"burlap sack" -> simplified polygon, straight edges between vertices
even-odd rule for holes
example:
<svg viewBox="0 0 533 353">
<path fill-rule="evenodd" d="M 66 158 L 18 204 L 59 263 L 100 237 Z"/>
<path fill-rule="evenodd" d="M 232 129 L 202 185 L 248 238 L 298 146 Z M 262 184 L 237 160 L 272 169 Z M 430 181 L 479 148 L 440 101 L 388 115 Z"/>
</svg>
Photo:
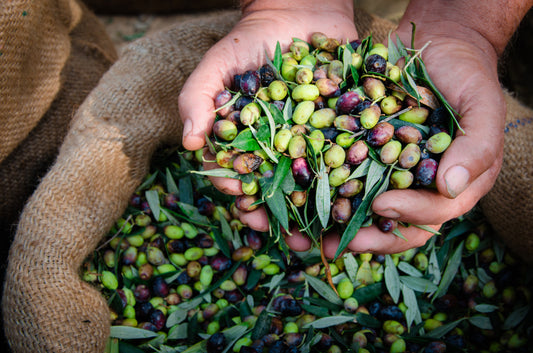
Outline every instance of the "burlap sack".
<svg viewBox="0 0 533 353">
<path fill-rule="evenodd" d="M 1 239 L 8 239 L 24 203 L 52 163 L 67 132 L 69 123 L 74 113 L 103 74 L 118 57 L 113 45 L 99 20 L 81 4 L 70 0 L 53 0 L 41 1 L 17 0 L 0 2 L 0 118 L 0 186 L 2 197 L 0 204 L 0 229 Z M 8 249 L 8 244 L 4 243 L 3 249 Z"/>
<path fill-rule="evenodd" d="M 509 94 L 506 94 L 507 110 L 505 134 L 504 154 L 502 168 L 493 188 L 480 202 L 483 212 L 492 226 L 505 244 L 525 262 L 533 263 L 533 159 L 532 155 L 533 147 L 533 110 L 523 105 Z"/>
<path fill-rule="evenodd" d="M 109 314 L 106 303 L 97 291 L 79 279 L 78 268 L 83 260 L 93 249 L 126 207 L 130 195 L 139 184 L 147 171 L 152 154 L 159 145 L 179 143 L 181 127 L 178 115 L 177 96 L 184 82 L 205 51 L 230 30 L 239 17 L 235 10 L 204 15 L 129 45 L 120 60 L 107 72 L 76 113 L 55 163 L 25 207 L 11 251 L 3 303 L 6 333 L 14 352 L 102 352 L 109 333 Z M 371 30 L 377 41 L 384 41 L 392 25 L 386 21 L 357 12 L 356 21 L 360 35 L 365 37 Z"/>
</svg>

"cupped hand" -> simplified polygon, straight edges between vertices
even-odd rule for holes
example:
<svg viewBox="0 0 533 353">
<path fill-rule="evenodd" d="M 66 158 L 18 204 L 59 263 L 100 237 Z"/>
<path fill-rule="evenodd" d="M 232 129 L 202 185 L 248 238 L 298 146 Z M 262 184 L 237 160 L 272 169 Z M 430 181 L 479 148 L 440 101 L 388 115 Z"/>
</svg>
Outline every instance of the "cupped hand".
<svg viewBox="0 0 533 353">
<path fill-rule="evenodd" d="M 184 123 L 183 146 L 190 150 L 196 150 L 205 146 L 205 134 L 210 135 L 215 116 L 214 99 L 219 92 L 232 85 L 232 80 L 235 74 L 239 74 L 251 69 L 257 69 L 266 63 L 265 51 L 271 59 L 278 40 L 280 43 L 282 52 L 286 52 L 294 37 L 309 41 L 312 33 L 321 32 L 342 42 L 358 38 L 353 19 L 353 9 L 347 3 L 337 6 L 332 3 L 300 8 L 293 6 L 287 9 L 268 9 L 247 11 L 233 29 L 206 53 L 203 59 L 188 79 L 179 95 L 179 105 L 180 115 Z M 250 213 L 243 213 L 241 217 L 242 222 L 259 231 L 268 231 L 268 221 L 264 208 Z M 214 185 L 223 192 L 234 195 L 242 194 L 240 181 L 224 178 L 211 178 Z M 211 168 L 217 165 L 208 162 L 204 167 Z M 213 156 L 207 160 L 215 160 Z"/>
<path fill-rule="evenodd" d="M 468 212 L 492 187 L 500 170 L 503 150 L 503 132 L 506 110 L 505 103 L 497 75 L 497 56 L 492 46 L 476 33 L 471 33 L 468 29 L 458 30 L 456 26 L 448 31 L 437 26 L 438 33 L 417 31 L 415 44 L 418 48 L 431 41 L 421 55 L 432 80 L 451 105 L 461 116 L 459 123 L 464 132 L 456 131 L 454 141 L 442 156 L 436 178 L 437 190 L 421 189 L 392 190 L 379 195 L 373 202 L 372 209 L 376 214 L 410 224 L 407 228 L 400 225 L 399 229 L 406 241 L 390 233 L 384 233 L 375 226 L 361 228 L 347 247 L 347 251 L 362 253 L 397 253 L 412 248 L 424 245 L 434 233 L 426 231 L 413 225 L 428 225 L 437 231 L 443 223 Z M 332 233 L 325 236 L 323 246 L 326 257 L 332 258 L 336 252 L 340 241 L 340 234 Z M 311 246 L 310 241 L 300 233 L 296 233 L 286 239 L 290 246 L 301 250 Z M 401 30 L 397 33 L 405 44 L 410 43 L 410 26 L 407 30 Z"/>
</svg>

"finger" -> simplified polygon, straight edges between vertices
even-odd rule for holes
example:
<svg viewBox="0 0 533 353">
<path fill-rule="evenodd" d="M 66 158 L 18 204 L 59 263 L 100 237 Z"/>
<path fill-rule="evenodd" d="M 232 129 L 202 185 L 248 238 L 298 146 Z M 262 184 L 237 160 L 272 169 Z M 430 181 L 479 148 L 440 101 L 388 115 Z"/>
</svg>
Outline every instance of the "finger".
<svg viewBox="0 0 533 353">
<path fill-rule="evenodd" d="M 455 198 L 465 190 L 470 184 L 491 167 L 495 160 L 500 158 L 503 147 L 503 132 L 506 109 L 505 102 L 494 65 L 479 58 L 479 52 L 469 47 L 465 47 L 456 51 L 453 63 L 461 62 L 461 65 L 452 64 L 449 59 L 447 50 L 443 49 L 428 52 L 426 59 L 428 63 L 439 63 L 439 65 L 428 66 L 429 74 L 433 76 L 436 85 L 447 98 L 450 103 L 461 115 L 459 123 L 464 132 L 456 130 L 455 138 L 440 160 L 436 178 L 436 182 L 439 192 L 449 198 Z M 449 76 L 449 72 L 454 72 L 454 77 Z M 457 77 L 465 78 L 458 82 Z"/>
<path fill-rule="evenodd" d="M 500 168 L 500 160 L 493 162 L 493 166 L 473 182 L 467 190 L 454 199 L 450 199 L 442 195 L 435 190 L 410 189 L 408 190 L 390 190 L 378 196 L 373 202 L 372 209 L 376 214 L 408 223 L 417 224 L 440 224 L 466 213 L 478 202 L 480 198 L 488 192 L 492 186 Z"/>
<path fill-rule="evenodd" d="M 221 177 L 216 177 L 210 176 L 209 178 L 215 187 L 220 191 L 226 194 L 231 195 L 242 195 L 242 184 L 240 180 L 231 178 Z M 204 170 L 210 170 L 214 169 L 221 168 L 215 161 L 216 157 L 212 154 L 206 148 L 204 154 L 204 160 L 203 164 Z"/>
<path fill-rule="evenodd" d="M 216 53 L 216 49 L 208 51 L 200 63 L 187 80 L 182 89 L 178 98 L 179 114 L 184 124 L 183 133 L 183 145 L 186 149 L 195 150 L 202 148 L 205 144 L 205 134 L 209 135 L 216 115 L 214 101 L 216 95 L 224 89 L 227 84 L 229 87 L 229 79 L 222 74 L 220 56 Z"/>
<path fill-rule="evenodd" d="M 353 240 L 349 243 L 347 249 L 350 251 L 358 253 L 370 253 L 389 254 L 398 253 L 406 250 L 424 245 L 434 234 L 413 226 L 406 227 L 398 226 L 399 230 L 407 240 L 405 240 L 389 232 L 385 233 L 381 231 L 375 226 L 361 228 L 355 236 Z M 341 237 L 335 233 L 326 235 L 323 246 L 325 256 L 329 258 L 333 258 L 339 246 Z M 431 228 L 438 230 L 441 225 L 432 225 Z"/>
<path fill-rule="evenodd" d="M 269 229 L 269 224 L 268 217 L 266 211 L 264 207 L 260 207 L 255 210 L 248 212 L 238 211 L 239 215 L 239 218 L 243 224 L 257 231 L 262 232 L 267 232 Z"/>
<path fill-rule="evenodd" d="M 300 232 L 296 227 L 292 227 L 289 235 L 288 233 L 284 237 L 286 243 L 289 248 L 295 251 L 306 251 L 310 249 L 312 244 L 311 239 L 306 235 Z"/>
</svg>

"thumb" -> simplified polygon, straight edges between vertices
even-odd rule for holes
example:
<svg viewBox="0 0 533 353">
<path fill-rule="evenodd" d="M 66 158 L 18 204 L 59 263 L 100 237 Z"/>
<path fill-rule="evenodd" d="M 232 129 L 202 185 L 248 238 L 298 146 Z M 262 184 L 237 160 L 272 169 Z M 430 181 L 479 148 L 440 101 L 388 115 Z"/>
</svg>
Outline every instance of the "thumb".
<svg viewBox="0 0 533 353">
<path fill-rule="evenodd" d="M 230 83 L 229 77 L 225 82 L 218 53 L 213 50 L 209 50 L 194 72 L 190 75 L 182 89 L 178 99 L 179 113 L 184 124 L 183 135 L 183 146 L 189 150 L 197 150 L 201 148 L 205 145 L 205 136 L 210 134 L 214 120 L 216 116 L 214 102 L 216 95 L 224 89 L 225 83 L 228 87 Z"/>
</svg>

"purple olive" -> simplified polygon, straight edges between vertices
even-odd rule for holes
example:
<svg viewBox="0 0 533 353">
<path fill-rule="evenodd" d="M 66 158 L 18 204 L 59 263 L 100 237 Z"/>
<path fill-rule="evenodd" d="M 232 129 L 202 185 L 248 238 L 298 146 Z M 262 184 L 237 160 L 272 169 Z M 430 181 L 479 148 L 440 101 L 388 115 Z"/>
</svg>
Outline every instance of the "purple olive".
<svg viewBox="0 0 533 353">
<path fill-rule="evenodd" d="M 312 173 L 309 164 L 305 158 L 301 157 L 302 158 L 297 158 L 293 160 L 291 165 L 292 173 L 296 183 L 302 187 L 306 189 L 309 187 L 312 181 Z"/>
<path fill-rule="evenodd" d="M 382 146 L 392 139 L 394 132 L 394 126 L 387 122 L 380 122 L 375 127 L 370 130 L 367 136 L 367 140 L 368 144 L 374 147 Z"/>
<path fill-rule="evenodd" d="M 368 56 L 365 62 L 365 67 L 368 73 L 369 72 L 373 72 L 378 73 L 385 74 L 387 62 L 385 58 L 380 55 L 376 54 L 371 54 L 373 55 Z"/>
<path fill-rule="evenodd" d="M 349 114 L 353 112 L 358 105 L 362 100 L 361 96 L 357 92 L 351 91 L 347 91 L 339 97 L 336 103 L 336 107 L 335 108 L 338 115 Z"/>
<path fill-rule="evenodd" d="M 351 201 L 349 199 L 341 197 L 337 197 L 335 201 L 332 206 L 331 211 L 332 218 L 335 222 L 340 223 L 347 223 L 350 219 L 352 215 Z"/>
<path fill-rule="evenodd" d="M 436 176 L 438 165 L 437 161 L 431 158 L 427 158 L 419 162 L 415 172 L 415 180 L 417 185 L 427 186 L 431 184 Z"/>
<path fill-rule="evenodd" d="M 259 72 L 252 70 L 248 70 L 241 76 L 239 84 L 241 90 L 243 94 L 251 96 L 255 95 L 259 89 L 261 85 L 261 78 Z"/>
<path fill-rule="evenodd" d="M 366 143 L 362 140 L 358 140 L 349 148 L 346 154 L 346 163 L 353 165 L 358 165 L 362 163 L 368 156 L 369 149 Z"/>
<path fill-rule="evenodd" d="M 218 109 L 228 103 L 233 97 L 230 91 L 226 90 L 222 90 L 215 98 L 215 108 Z M 233 105 L 229 105 L 231 106 L 226 106 L 226 107 L 217 111 L 218 115 L 224 118 L 235 109 Z"/>
</svg>

